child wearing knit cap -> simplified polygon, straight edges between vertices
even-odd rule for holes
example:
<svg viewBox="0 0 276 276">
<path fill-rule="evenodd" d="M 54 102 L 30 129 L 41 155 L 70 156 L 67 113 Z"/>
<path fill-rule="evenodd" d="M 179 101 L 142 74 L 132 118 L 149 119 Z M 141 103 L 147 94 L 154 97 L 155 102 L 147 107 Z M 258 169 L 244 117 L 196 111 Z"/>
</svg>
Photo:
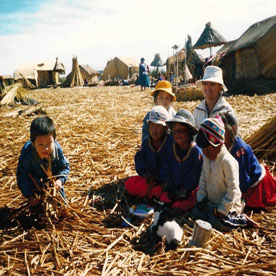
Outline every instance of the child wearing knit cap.
<svg viewBox="0 0 276 276">
<path fill-rule="evenodd" d="M 167 185 L 163 188 L 163 192 L 160 198 L 161 201 L 171 204 L 172 208 L 180 209 L 185 211 L 193 208 L 193 207 L 196 202 L 196 191 L 198 187 L 199 179 L 202 167 L 202 151 L 193 140 L 194 135 L 198 132 L 194 125 L 193 115 L 188 110 L 180 109 L 172 119 L 166 122 L 172 132 L 174 143 L 170 146 L 166 160 L 165 168 L 160 172 L 164 174 L 163 178 Z"/>
<path fill-rule="evenodd" d="M 238 162 L 239 164 L 239 183 L 240 187 L 246 207 L 261 208 L 271 207 L 276 205 L 276 178 L 271 175 L 267 167 L 265 167 L 259 163 L 250 146 L 244 142 L 238 134 L 238 122 L 232 112 L 227 111 L 219 113 L 224 123 L 226 132 L 225 133 L 225 145 L 229 151 Z"/>
<path fill-rule="evenodd" d="M 197 202 L 193 210 L 193 215 L 195 219 L 201 219 L 210 222 L 213 227 L 220 231 L 227 232 L 231 231 L 234 227 L 245 226 L 247 225 L 247 220 L 245 216 L 240 215 L 242 211 L 241 194 L 239 187 L 239 170 L 238 163 L 233 156 L 229 153 L 224 144 L 225 131 L 223 122 L 222 122 L 220 117 L 205 119 L 201 124 L 196 140 L 198 146 L 202 148 L 204 156 L 203 159 L 203 165 L 199 183 L 199 188 L 197 192 Z"/>
<path fill-rule="evenodd" d="M 157 105 L 150 111 L 148 122 L 149 128 L 149 134 L 143 141 L 140 149 L 135 155 L 135 168 L 138 175 L 128 178 L 125 182 L 125 188 L 130 195 L 151 199 L 153 197 L 159 199 L 162 192 L 162 180 L 160 176 L 160 171 L 163 166 L 164 161 L 167 156 L 167 152 L 169 147 L 172 142 L 172 138 L 168 134 L 168 130 L 166 125 L 169 115 L 165 107 Z"/>
</svg>

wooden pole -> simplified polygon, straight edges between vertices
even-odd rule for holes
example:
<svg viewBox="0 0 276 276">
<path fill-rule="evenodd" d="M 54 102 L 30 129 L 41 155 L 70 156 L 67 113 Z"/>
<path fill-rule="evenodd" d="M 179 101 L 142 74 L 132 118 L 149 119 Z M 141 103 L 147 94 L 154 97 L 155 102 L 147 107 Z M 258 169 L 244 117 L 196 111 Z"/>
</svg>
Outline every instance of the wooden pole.
<svg viewBox="0 0 276 276">
<path fill-rule="evenodd" d="M 205 248 L 207 245 L 208 240 L 210 239 L 210 235 L 212 230 L 212 227 L 210 223 L 202 220 L 196 220 L 194 225 L 191 243 L 196 246 L 199 247 Z"/>
</svg>

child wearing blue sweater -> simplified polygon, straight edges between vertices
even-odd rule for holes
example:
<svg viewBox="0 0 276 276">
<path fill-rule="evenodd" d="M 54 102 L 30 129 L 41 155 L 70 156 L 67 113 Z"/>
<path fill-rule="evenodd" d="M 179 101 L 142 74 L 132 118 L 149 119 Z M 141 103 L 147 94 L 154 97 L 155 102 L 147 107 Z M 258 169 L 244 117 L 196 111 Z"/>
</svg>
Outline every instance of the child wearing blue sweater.
<svg viewBox="0 0 276 276">
<path fill-rule="evenodd" d="M 63 154 L 62 148 L 55 139 L 56 137 L 56 132 L 54 124 L 51 118 L 46 116 L 42 117 L 38 117 L 32 121 L 30 129 L 30 140 L 22 148 L 18 162 L 16 177 L 18 186 L 23 196 L 27 198 L 30 206 L 36 206 L 41 202 L 41 198 L 38 197 L 39 193 L 37 185 L 42 188 L 48 177 L 45 172 L 46 171 L 55 178 L 54 183 L 57 190 L 61 192 L 62 196 L 65 197 L 64 188 L 63 186 L 67 179 L 69 172 L 69 163 Z"/>
<path fill-rule="evenodd" d="M 130 195 L 151 199 L 153 197 L 159 199 L 162 192 L 162 180 L 160 176 L 160 170 L 162 169 L 164 161 L 167 156 L 167 151 L 172 141 L 172 139 L 167 130 L 166 122 L 169 116 L 167 110 L 162 106 L 156 106 L 150 111 L 150 115 L 148 120 L 149 130 L 149 135 L 143 141 L 140 150 L 135 155 L 135 168 L 138 175 L 128 178 L 125 182 L 125 188 Z"/>
<path fill-rule="evenodd" d="M 239 177 L 240 189 L 242 193 L 242 196 L 245 201 L 245 206 L 249 207 L 262 208 L 271 207 L 276 205 L 276 180 L 270 173 L 267 167 L 265 167 L 259 163 L 250 146 L 243 141 L 241 137 L 238 136 L 238 122 L 235 117 L 233 113 L 228 111 L 229 112 L 221 112 L 220 115 L 224 123 L 226 132 L 225 133 L 225 145 L 232 155 L 239 163 Z"/>
<path fill-rule="evenodd" d="M 163 188 L 163 192 L 160 198 L 161 201 L 171 203 L 172 208 L 175 208 L 183 210 L 187 210 L 192 209 L 196 201 L 196 192 L 199 182 L 203 162 L 201 149 L 193 141 L 193 136 L 198 132 L 194 125 L 193 115 L 187 110 L 181 109 L 176 114 L 173 119 L 167 121 L 167 124 L 171 130 L 174 141 L 174 143 L 170 146 L 164 169 L 161 171 L 162 175 L 162 179 L 168 184 Z"/>
</svg>

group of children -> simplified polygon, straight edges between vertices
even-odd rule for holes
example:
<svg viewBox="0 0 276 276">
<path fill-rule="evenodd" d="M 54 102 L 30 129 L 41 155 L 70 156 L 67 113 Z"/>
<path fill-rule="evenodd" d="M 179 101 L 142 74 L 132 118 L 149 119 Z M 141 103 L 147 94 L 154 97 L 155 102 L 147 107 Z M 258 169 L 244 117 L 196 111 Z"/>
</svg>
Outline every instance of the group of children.
<svg viewBox="0 0 276 276">
<path fill-rule="evenodd" d="M 203 78 L 196 83 L 202 87 L 202 91 L 205 98 L 196 108 L 193 115 L 189 110 L 181 109 L 176 113 L 171 104 L 176 98 L 168 81 L 160 80 L 152 93 L 155 105 L 145 117 L 143 123 L 141 147 L 135 155 L 135 168 L 138 175 L 130 177 L 125 181 L 126 191 L 131 195 L 149 199 L 155 198 L 160 201 L 168 203 L 171 207 L 186 211 L 191 210 L 195 219 L 199 218 L 208 221 L 217 229 L 223 231 L 230 231 L 233 227 L 246 225 L 246 218 L 241 215 L 244 206 L 262 208 L 276 205 L 276 179 L 269 173 L 268 169 L 260 165 L 251 148 L 238 135 L 238 123 L 233 110 L 222 94 L 227 89 L 223 81 L 221 68 L 214 66 L 207 66 Z M 37 206 L 41 201 L 37 187 L 42 187 L 47 180 L 47 170 L 54 178 L 53 184 L 65 199 L 64 185 L 69 173 L 69 164 L 56 140 L 56 133 L 54 123 L 48 116 L 33 119 L 30 129 L 30 140 L 23 147 L 20 154 L 17 171 L 17 180 L 18 186 L 24 196 L 28 199 L 30 206 Z"/>
<path fill-rule="evenodd" d="M 155 105 L 145 118 L 143 122 L 142 137 L 142 144 L 140 149 L 135 155 L 135 167 L 138 175 L 128 178 L 125 182 L 125 187 L 128 193 L 132 195 L 149 199 L 153 198 L 169 204 L 173 208 L 184 210 L 192 210 L 193 219 L 202 219 L 211 223 L 214 228 L 223 231 L 229 231 L 235 227 L 246 226 L 248 217 L 242 214 L 244 207 L 266 208 L 276 205 L 276 179 L 270 174 L 268 169 L 260 165 L 251 148 L 238 135 L 238 123 L 233 109 L 223 96 L 223 92 L 228 90 L 224 84 L 221 69 L 216 66 L 207 66 L 203 78 L 196 83 L 201 89 L 205 98 L 195 109 L 193 115 L 187 110 L 181 109 L 176 113 L 170 104 L 176 99 L 169 82 L 163 80 L 158 82 L 155 89 L 152 93 Z"/>
</svg>

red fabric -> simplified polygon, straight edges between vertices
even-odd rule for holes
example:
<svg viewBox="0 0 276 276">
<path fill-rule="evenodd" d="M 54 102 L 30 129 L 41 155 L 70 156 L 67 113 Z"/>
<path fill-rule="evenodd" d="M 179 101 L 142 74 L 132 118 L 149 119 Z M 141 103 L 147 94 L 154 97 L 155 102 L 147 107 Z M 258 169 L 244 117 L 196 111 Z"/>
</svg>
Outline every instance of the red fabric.
<svg viewBox="0 0 276 276">
<path fill-rule="evenodd" d="M 161 195 L 162 191 L 162 185 L 157 185 L 152 187 L 152 189 L 148 191 L 149 187 L 145 178 L 140 176 L 132 176 L 125 181 L 125 187 L 127 191 L 130 195 L 132 195 L 143 198 L 147 196 L 148 199 L 150 199 L 154 197 L 157 199 L 159 199 Z"/>
<path fill-rule="evenodd" d="M 247 207 L 263 208 L 275 206 L 276 204 L 276 180 L 270 173 L 267 167 L 265 167 L 266 171 L 266 175 L 265 176 L 259 184 L 255 187 L 249 189 L 244 193 L 244 197 L 246 204 Z"/>
<path fill-rule="evenodd" d="M 197 199 L 196 196 L 196 192 L 198 188 L 194 190 L 193 190 L 191 194 L 187 199 L 183 200 L 179 200 L 175 201 L 172 205 L 172 208 L 178 209 L 186 211 L 187 210 L 189 210 L 193 208 L 195 204 Z M 167 192 L 163 192 L 160 198 L 160 201 L 168 203 L 169 203 L 173 202 L 168 198 L 168 194 Z"/>
</svg>

